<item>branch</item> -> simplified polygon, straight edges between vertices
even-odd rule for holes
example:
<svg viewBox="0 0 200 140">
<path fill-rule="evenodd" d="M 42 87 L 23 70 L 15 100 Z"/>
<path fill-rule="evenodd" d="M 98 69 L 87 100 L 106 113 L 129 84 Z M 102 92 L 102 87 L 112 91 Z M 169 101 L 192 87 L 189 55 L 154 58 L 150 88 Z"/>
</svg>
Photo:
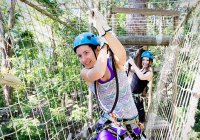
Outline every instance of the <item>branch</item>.
<svg viewBox="0 0 200 140">
<path fill-rule="evenodd" d="M 67 23 L 54 16 L 52 16 L 52 14 L 48 12 L 46 12 L 46 11 L 42 9 L 38 6 L 27 0 L 21 0 L 19 1 L 23 2 L 31 7 L 35 9 L 41 13 L 45 15 L 55 21 L 56 21 L 65 26 L 72 30 L 77 31 L 79 31 L 75 28 L 74 28 Z"/>
<path fill-rule="evenodd" d="M 6 43 L 4 35 L 5 33 L 3 22 L 3 16 L 1 10 L 1 6 L 0 8 L 0 49 L 2 57 L 2 66 L 3 68 L 6 64 L 6 57 L 7 59 L 6 48 L 5 50 L 6 46 Z"/>
<path fill-rule="evenodd" d="M 1 6 L 0 8 L 0 47 L 2 55 L 2 58 L 5 59 L 6 58 L 5 47 L 6 45 L 4 35 L 5 34 L 3 22 L 3 16 L 1 10 Z"/>
<path fill-rule="evenodd" d="M 3 34 L 4 36 L 5 30 L 4 32 L 3 20 L 3 16 L 1 10 L 1 6 L 0 8 L 0 38 Z"/>
<path fill-rule="evenodd" d="M 11 29 L 12 29 L 12 28 L 14 24 L 14 14 L 16 2 L 16 0 L 11 0 L 11 6 L 9 10 L 9 15 L 8 24 L 8 28 Z"/>
</svg>

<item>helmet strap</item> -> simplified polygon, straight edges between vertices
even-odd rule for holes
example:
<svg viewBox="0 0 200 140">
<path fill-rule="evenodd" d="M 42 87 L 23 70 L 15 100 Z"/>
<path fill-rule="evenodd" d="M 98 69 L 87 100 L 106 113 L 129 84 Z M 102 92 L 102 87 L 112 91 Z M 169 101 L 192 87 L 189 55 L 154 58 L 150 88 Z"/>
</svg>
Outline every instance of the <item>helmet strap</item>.
<svg viewBox="0 0 200 140">
<path fill-rule="evenodd" d="M 94 48 L 92 48 L 94 54 L 97 61 L 97 56 Z"/>
</svg>

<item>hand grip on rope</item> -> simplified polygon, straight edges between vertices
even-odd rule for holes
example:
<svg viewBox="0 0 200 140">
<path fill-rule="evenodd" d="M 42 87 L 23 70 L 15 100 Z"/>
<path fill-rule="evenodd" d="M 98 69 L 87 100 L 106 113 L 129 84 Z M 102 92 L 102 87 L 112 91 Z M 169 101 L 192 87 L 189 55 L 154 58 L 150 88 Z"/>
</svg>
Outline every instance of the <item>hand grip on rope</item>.
<svg viewBox="0 0 200 140">
<path fill-rule="evenodd" d="M 100 46 L 101 50 L 105 45 L 108 45 L 108 43 L 104 37 L 98 37 L 100 41 Z"/>
<path fill-rule="evenodd" d="M 114 113 L 112 111 L 111 116 L 115 125 L 118 126 L 119 126 L 119 122 L 118 124 L 117 119 Z"/>
<path fill-rule="evenodd" d="M 107 33 L 105 32 L 111 31 L 111 28 L 109 27 L 107 22 L 104 16 L 96 9 L 92 9 L 91 12 L 92 12 L 90 16 L 90 20 L 93 24 L 93 25 L 97 30 L 99 34 L 99 36 L 103 36 Z"/>
</svg>

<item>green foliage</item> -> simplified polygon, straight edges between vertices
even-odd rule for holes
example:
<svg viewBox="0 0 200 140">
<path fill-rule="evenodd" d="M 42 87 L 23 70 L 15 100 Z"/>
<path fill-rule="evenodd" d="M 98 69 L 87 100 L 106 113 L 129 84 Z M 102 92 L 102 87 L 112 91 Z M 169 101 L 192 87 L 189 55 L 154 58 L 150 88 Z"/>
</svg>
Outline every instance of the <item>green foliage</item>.
<svg viewBox="0 0 200 140">
<path fill-rule="evenodd" d="M 33 119 L 31 118 L 27 119 L 23 118 L 19 119 L 14 119 L 13 117 L 12 122 L 11 124 L 11 122 L 7 125 L 8 124 L 4 125 L 3 126 L 2 124 L 1 129 L 3 133 L 4 134 L 8 133 L 12 133 L 14 130 L 14 128 L 19 131 L 17 133 L 17 138 L 15 134 L 14 136 L 13 134 L 12 139 L 17 140 L 15 139 L 25 140 L 29 139 L 31 136 L 31 139 L 36 140 L 42 138 L 44 138 L 44 133 L 43 129 L 39 126 L 40 124 L 39 120 L 37 119 Z M 6 138 L 11 138 L 10 136 L 6 136 Z"/>
<path fill-rule="evenodd" d="M 187 70 L 189 69 L 182 69 L 179 75 L 178 74 L 178 79 L 177 80 L 179 85 L 186 87 L 192 82 L 195 82 L 191 80 L 195 79 L 194 78 L 195 73 L 190 71 Z"/>
<path fill-rule="evenodd" d="M 42 5 L 42 6 L 46 7 L 46 10 L 51 13 L 55 16 L 58 16 L 63 14 L 63 12 L 60 8 L 60 7 L 59 3 L 55 0 L 38 0 L 36 1 Z"/>
<path fill-rule="evenodd" d="M 176 4 L 178 0 L 163 0 L 162 2 L 159 0 L 149 0 L 149 2 L 151 2 L 153 7 L 156 8 L 164 9 L 167 8 L 175 8 Z"/>
<path fill-rule="evenodd" d="M 196 132 L 200 132 L 200 101 L 199 99 L 198 106 L 197 108 L 199 109 L 196 111 L 195 119 L 195 123 L 193 128 Z M 199 136 L 200 138 L 200 135 Z"/>
<path fill-rule="evenodd" d="M 192 26 L 188 23 L 190 22 L 186 22 L 183 26 L 183 37 L 185 34 L 185 37 L 188 33 L 189 30 L 190 32 L 190 26 Z"/>
<path fill-rule="evenodd" d="M 123 6 L 128 4 L 128 0 L 113 0 L 114 5 L 117 6 Z"/>
<path fill-rule="evenodd" d="M 81 107 L 77 105 L 74 105 L 74 107 L 71 115 L 70 118 L 71 119 L 76 121 L 87 120 L 87 114 L 86 116 L 87 108 L 85 107 Z"/>
<path fill-rule="evenodd" d="M 156 68 L 161 69 L 163 61 L 163 56 L 165 49 L 164 47 L 160 47 L 159 45 L 158 47 L 152 46 L 154 47 L 150 47 L 150 51 L 154 54 L 154 58 L 152 67 L 155 69 Z M 153 91 L 156 91 L 156 87 L 158 80 L 159 76 L 159 72 L 156 72 L 154 69 L 153 82 Z"/>
<path fill-rule="evenodd" d="M 3 93 L 3 89 L 1 87 L 0 90 L 0 94 L 1 92 L 0 97 L 1 95 L 0 102 L 0 107 L 3 107 L 4 105 L 4 98 L 2 97 L 4 97 Z"/>
<path fill-rule="evenodd" d="M 50 108 L 51 113 L 52 117 L 58 121 L 64 122 L 64 121 L 68 120 L 68 119 L 65 113 L 64 114 L 65 108 L 61 107 L 56 107 L 58 108 Z"/>
<path fill-rule="evenodd" d="M 31 21 L 41 26 L 48 24 L 51 28 L 55 42 L 57 42 L 53 45 L 53 40 L 49 40 L 49 38 L 32 29 L 32 25 L 24 24 L 23 14 L 17 8 L 16 15 L 16 24 L 10 33 L 16 41 L 14 48 L 15 55 L 12 57 L 13 68 L 20 79 L 24 82 L 25 86 L 17 90 L 13 90 L 12 99 L 12 103 L 21 103 L 20 109 L 14 106 L 11 110 L 21 111 L 21 113 L 10 120 L 10 124 L 2 127 L 3 134 L 9 133 L 13 133 L 15 128 L 20 131 L 17 135 L 20 140 L 29 139 L 29 134 L 32 139 L 44 139 L 45 127 L 40 125 L 47 123 L 50 119 L 49 126 L 57 125 L 56 129 L 59 130 L 62 123 L 66 123 L 69 116 L 66 115 L 66 109 L 63 105 L 63 97 L 66 93 L 70 96 L 74 91 L 83 91 L 84 94 L 77 98 L 76 99 L 79 105 L 81 97 L 85 99 L 87 87 L 80 78 L 80 65 L 77 58 L 72 49 L 72 43 L 74 38 L 81 32 L 87 31 L 87 24 L 84 20 L 81 28 L 79 27 L 77 18 L 72 17 L 71 24 L 78 26 L 74 28 L 80 28 L 80 32 L 75 32 L 60 24 L 47 18 L 43 18 L 39 13 L 36 18 L 37 21 Z M 53 13 L 55 17 L 65 15 L 62 11 L 58 10 L 55 1 L 38 1 L 47 7 L 47 11 Z M 78 121 L 85 120 L 86 108 L 86 103 L 81 103 L 82 107 L 76 108 L 70 120 Z M 56 132 L 55 128 L 49 127 L 49 133 L 56 134 Z M 34 120 L 33 118 L 33 110 L 36 110 Z M 3 98 L 0 98 L 0 102 L 3 106 Z M 30 95 L 37 95 L 37 97 L 30 98 Z M 12 135 L 12 139 L 16 139 L 16 136 Z M 41 114 L 41 110 L 43 110 L 43 115 Z M 49 101 L 49 107 L 47 102 L 44 101 Z"/>
<path fill-rule="evenodd" d="M 25 56 L 26 59 L 33 59 L 37 56 L 36 55 L 34 55 L 38 53 L 38 49 L 36 48 L 36 44 L 34 40 L 34 33 L 28 30 L 27 30 L 20 32 L 13 30 L 12 32 L 14 37 L 19 38 L 19 39 L 18 43 L 15 45 L 15 49 L 16 55 L 17 57 L 21 56 Z"/>
<path fill-rule="evenodd" d="M 117 33 L 118 35 L 122 35 L 126 34 L 126 31 L 125 26 L 126 26 L 124 21 L 126 21 L 126 15 L 124 14 L 118 14 L 117 13 L 116 18 L 120 20 L 117 20 L 116 27 L 117 25 L 116 29 L 117 27 Z"/>
</svg>

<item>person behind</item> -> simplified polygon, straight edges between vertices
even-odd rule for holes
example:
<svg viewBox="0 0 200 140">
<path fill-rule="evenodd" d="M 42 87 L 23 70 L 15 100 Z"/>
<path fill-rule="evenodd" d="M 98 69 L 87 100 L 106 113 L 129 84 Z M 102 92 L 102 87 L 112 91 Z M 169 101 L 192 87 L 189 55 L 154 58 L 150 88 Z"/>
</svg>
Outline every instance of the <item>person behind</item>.
<svg viewBox="0 0 200 140">
<path fill-rule="evenodd" d="M 83 67 L 80 73 L 81 77 L 85 80 L 91 91 L 96 94 L 98 100 L 101 108 L 110 119 L 112 124 L 117 126 L 121 120 L 136 120 L 138 113 L 131 91 L 123 65 L 125 64 L 126 60 L 126 52 L 123 46 L 117 38 L 110 32 L 111 28 L 108 25 L 102 14 L 98 11 L 94 9 L 93 11 L 92 21 L 94 26 L 97 30 L 100 35 L 106 41 L 102 43 L 96 35 L 92 33 L 87 32 L 79 35 L 75 38 L 74 43 L 74 50 L 79 59 L 79 60 Z M 118 94 L 118 98 L 116 101 L 117 92 Z M 111 53 L 108 51 L 111 50 Z M 113 52 L 113 57 L 111 57 L 112 55 Z M 116 79 L 118 82 L 117 84 Z"/>
<path fill-rule="evenodd" d="M 145 112 L 143 102 L 143 98 L 142 100 L 141 96 L 145 88 L 147 88 L 147 84 L 151 81 L 152 81 L 153 77 L 153 71 L 151 66 L 153 62 L 154 57 L 152 53 L 149 51 L 144 51 L 141 56 L 142 60 L 142 67 L 141 69 L 136 65 L 134 60 L 131 58 L 130 57 L 125 65 L 125 68 L 128 69 L 128 64 L 130 68 L 130 71 L 134 72 L 132 77 L 130 85 L 131 85 L 131 91 L 132 91 L 135 103 L 138 110 L 139 116 L 139 121 L 142 123 L 146 122 L 145 121 Z"/>
</svg>

